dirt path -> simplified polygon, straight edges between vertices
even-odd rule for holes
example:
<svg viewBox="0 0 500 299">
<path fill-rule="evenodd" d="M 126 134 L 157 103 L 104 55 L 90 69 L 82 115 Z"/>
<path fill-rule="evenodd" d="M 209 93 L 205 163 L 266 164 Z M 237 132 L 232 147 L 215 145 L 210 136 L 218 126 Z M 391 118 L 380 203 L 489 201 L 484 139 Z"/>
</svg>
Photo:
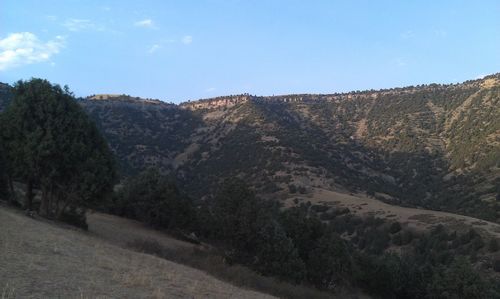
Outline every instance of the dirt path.
<svg viewBox="0 0 500 299">
<path fill-rule="evenodd" d="M 98 231 L 88 233 L 69 227 L 41 220 L 32 219 L 17 211 L 0 206 L 0 293 L 12 294 L 12 298 L 272 298 L 264 294 L 242 289 L 221 281 L 201 271 L 152 256 L 131 251 L 112 244 L 114 242 L 120 244 L 143 233 L 141 225 L 133 222 L 122 221 L 116 217 L 99 214 L 91 215 L 91 230 L 96 229 Z M 163 237 L 160 242 L 174 246 L 191 246 L 175 240 L 168 241 L 169 237 Z M 103 242 L 100 237 L 113 236 L 110 242 Z M 146 236 L 158 233 L 148 230 Z"/>
<path fill-rule="evenodd" d="M 409 226 L 420 230 L 427 229 L 440 223 L 458 230 L 471 227 L 500 239 L 500 225 L 495 223 L 490 222 L 471 217 L 451 213 L 421 209 L 402 207 L 388 204 L 361 194 L 350 194 L 320 189 L 315 189 L 311 197 L 302 197 L 302 200 L 309 201 L 314 204 L 322 204 L 331 205 L 349 208 L 352 213 L 366 216 L 370 215 L 391 220 L 396 220 Z"/>
</svg>

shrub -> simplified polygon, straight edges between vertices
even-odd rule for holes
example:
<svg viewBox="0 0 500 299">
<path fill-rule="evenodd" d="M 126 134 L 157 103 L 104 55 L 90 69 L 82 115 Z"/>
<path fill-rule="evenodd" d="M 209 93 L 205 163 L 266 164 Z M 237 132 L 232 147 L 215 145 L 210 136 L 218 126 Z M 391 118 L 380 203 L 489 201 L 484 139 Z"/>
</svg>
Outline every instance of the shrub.
<svg viewBox="0 0 500 299">
<path fill-rule="evenodd" d="M 171 229 L 178 228 L 189 228 L 194 225 L 195 219 L 195 214 L 192 201 L 181 193 L 173 182 L 167 177 L 162 175 L 158 169 L 152 168 L 139 174 L 138 176 L 130 178 L 125 182 L 123 189 L 120 190 L 114 200 L 117 207 L 115 209 L 119 215 L 134 218 L 146 223 L 154 227 L 158 227 Z"/>
<path fill-rule="evenodd" d="M 399 222 L 393 222 L 390 227 L 389 230 L 390 233 L 393 234 L 397 233 L 401 230 L 401 226 Z"/>
<path fill-rule="evenodd" d="M 489 244 L 488 248 L 490 252 L 496 252 L 500 249 L 499 246 L 497 239 L 493 238 L 492 238 L 489 243 Z"/>
<path fill-rule="evenodd" d="M 316 212 L 319 213 L 325 212 L 330 209 L 329 208 L 329 207 L 325 205 L 315 205 L 311 206 L 311 209 Z"/>
<path fill-rule="evenodd" d="M 401 234 L 399 232 L 398 234 L 394 234 L 392 237 L 392 243 L 395 245 L 399 246 L 403 245 L 402 238 Z"/>
<path fill-rule="evenodd" d="M 70 208 L 63 211 L 59 217 L 59 220 L 68 224 L 81 228 L 85 230 L 88 230 L 88 225 L 86 221 L 86 211 L 87 210 L 74 207 L 70 207 Z"/>
<path fill-rule="evenodd" d="M 496 259 L 495 261 L 494 259 L 493 266 L 493 270 L 496 272 L 500 272 L 500 259 Z"/>
<path fill-rule="evenodd" d="M 333 289 L 346 282 L 349 281 L 349 276 L 352 271 L 352 264 L 350 255 L 344 242 L 339 236 L 329 230 L 317 241 L 314 249 L 310 251 L 307 266 L 307 270 L 308 280 L 313 284 L 321 288 Z"/>
<path fill-rule="evenodd" d="M 258 235 L 259 235 L 257 247 L 257 268 L 265 275 L 270 275 L 279 277 L 297 283 L 301 282 L 305 275 L 305 267 L 303 262 L 300 258 L 292 240 L 287 236 L 279 223 L 275 221 L 270 221 L 259 230 Z"/>
<path fill-rule="evenodd" d="M 470 263 L 465 258 L 459 258 L 452 263 L 450 267 L 445 268 L 441 268 L 434 274 L 432 283 L 429 288 L 429 291 L 432 298 L 488 298 L 487 294 L 489 291 L 487 284 L 476 271 L 475 272 Z"/>
</svg>

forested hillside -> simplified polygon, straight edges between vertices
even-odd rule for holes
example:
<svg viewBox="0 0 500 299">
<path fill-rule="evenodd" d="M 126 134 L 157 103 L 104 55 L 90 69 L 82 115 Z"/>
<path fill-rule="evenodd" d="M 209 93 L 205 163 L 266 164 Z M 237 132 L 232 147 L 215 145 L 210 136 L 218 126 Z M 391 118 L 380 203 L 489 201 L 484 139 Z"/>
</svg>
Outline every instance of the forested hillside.
<svg viewBox="0 0 500 299">
<path fill-rule="evenodd" d="M 500 216 L 500 74 L 458 84 L 444 85 L 434 84 L 382 90 L 323 95 L 295 95 L 264 97 L 245 95 L 223 97 L 174 105 L 155 100 L 113 95 L 93 96 L 80 100 L 81 105 L 94 120 L 107 139 L 119 160 L 121 175 L 127 176 L 156 165 L 164 172 L 175 176 L 185 191 L 196 197 L 209 195 L 225 177 L 240 177 L 261 195 L 276 198 L 284 198 L 294 193 L 308 193 L 315 187 L 353 192 L 365 192 L 387 202 L 405 206 L 422 207 L 461 213 L 499 222 Z M 8 85 L 2 85 L 2 103 L 8 99 Z"/>
<path fill-rule="evenodd" d="M 312 297 L 294 294 L 296 286 L 306 292 L 316 292 L 311 287 L 334 294 L 365 292 L 384 298 L 498 298 L 499 224 L 454 214 L 465 214 L 499 222 L 499 75 L 455 85 L 430 85 L 387 90 L 328 95 L 295 95 L 272 97 L 241 95 L 185 103 L 178 105 L 121 95 L 97 95 L 77 100 L 69 90 L 41 79 L 17 82 L 13 89 L 2 84 L 0 147 L 0 196 L 13 206 L 23 206 L 33 218 L 33 209 L 41 216 L 87 228 L 87 207 L 140 221 L 154 228 L 169 231 L 179 238 L 198 244 L 205 242 L 211 246 L 203 253 L 225 265 L 243 265 L 257 275 L 273 277 L 287 284 L 277 293 L 292 298 Z M 132 248 L 167 259 L 173 257 L 158 244 L 139 240 Z M 215 266 L 205 268 L 194 255 L 181 262 L 216 273 Z M 119 164 L 120 181 L 115 181 L 115 159 Z M 453 213 L 444 213 L 430 210 L 445 210 Z"/>
<path fill-rule="evenodd" d="M 327 95 L 297 95 L 262 97 L 247 95 L 231 96 L 172 105 L 161 102 L 128 97 L 88 98 L 81 102 L 86 111 L 95 119 L 121 161 L 123 174 L 132 174 L 151 165 L 160 165 L 165 172 L 174 174 L 190 194 L 200 196 L 208 194 L 224 178 L 236 176 L 245 180 L 262 195 L 283 196 L 295 192 L 306 193 L 313 187 L 364 192 L 394 204 L 452 211 L 498 221 L 500 209 L 498 202 L 500 187 L 500 74 L 460 84 L 442 85 L 435 84 L 375 91 L 368 91 Z"/>
</svg>

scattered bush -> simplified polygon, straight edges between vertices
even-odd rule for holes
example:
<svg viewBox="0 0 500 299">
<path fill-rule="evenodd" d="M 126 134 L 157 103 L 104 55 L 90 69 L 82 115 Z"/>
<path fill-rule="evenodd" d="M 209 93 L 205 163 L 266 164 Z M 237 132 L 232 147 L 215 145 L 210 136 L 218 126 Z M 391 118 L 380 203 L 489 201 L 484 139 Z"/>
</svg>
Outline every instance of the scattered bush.
<svg viewBox="0 0 500 299">
<path fill-rule="evenodd" d="M 393 234 L 397 233 L 401 231 L 401 226 L 399 222 L 393 222 L 390 227 L 389 230 L 390 233 Z"/>
<path fill-rule="evenodd" d="M 86 221 L 86 210 L 81 208 L 71 207 L 68 209 L 64 210 L 60 216 L 59 215 L 59 220 L 66 223 L 83 229 L 86 230 L 88 229 L 88 225 Z"/>
<path fill-rule="evenodd" d="M 495 272 L 500 272 L 500 259 L 497 259 L 493 261 L 493 267 L 492 267 Z"/>
<path fill-rule="evenodd" d="M 147 240 L 137 239 L 127 245 L 132 249 L 139 252 L 155 255 L 161 258 L 186 265 L 204 271 L 218 278 L 240 287 L 256 290 L 282 298 L 298 299 L 307 298 L 313 298 L 324 299 L 331 298 L 331 294 L 317 290 L 309 286 L 303 285 L 291 284 L 271 277 L 267 277 L 240 265 L 232 265 L 228 264 L 226 259 L 217 251 L 195 247 L 191 249 L 173 249 L 165 247 L 155 240 Z"/>
<path fill-rule="evenodd" d="M 492 238 L 489 243 L 489 244 L 488 248 L 490 252 L 496 252 L 500 249 L 499 246 L 497 239 L 493 238 Z"/>
<path fill-rule="evenodd" d="M 116 206 L 114 210 L 117 214 L 140 220 L 154 227 L 171 229 L 180 228 L 189 228 L 194 226 L 195 216 L 194 208 L 191 200 L 180 192 L 174 183 L 167 177 L 161 174 L 159 170 L 155 168 L 151 168 L 139 174 L 138 176 L 129 178 L 124 184 L 124 186 L 117 194 L 114 200 Z"/>
</svg>

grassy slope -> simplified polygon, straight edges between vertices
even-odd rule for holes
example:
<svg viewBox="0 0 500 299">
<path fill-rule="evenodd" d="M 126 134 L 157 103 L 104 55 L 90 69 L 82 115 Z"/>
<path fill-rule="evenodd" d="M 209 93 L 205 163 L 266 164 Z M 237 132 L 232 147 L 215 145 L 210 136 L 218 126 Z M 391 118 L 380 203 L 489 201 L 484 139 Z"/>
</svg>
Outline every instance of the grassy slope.
<svg viewBox="0 0 500 299">
<path fill-rule="evenodd" d="M 314 204 L 321 204 L 329 206 L 350 208 L 351 213 L 364 217 L 371 215 L 375 217 L 399 222 L 404 225 L 420 231 L 426 231 L 440 224 L 453 230 L 462 231 L 466 231 L 471 228 L 487 236 L 500 239 L 500 224 L 486 221 L 477 218 L 450 213 L 446 212 L 397 206 L 388 204 L 360 193 L 355 194 L 351 194 L 315 188 L 311 195 L 290 197 L 287 201 L 287 206 L 292 206 L 295 198 L 305 202 L 309 201 Z"/>
<path fill-rule="evenodd" d="M 84 232 L 66 226 L 29 218 L 16 211 L 0 206 L 0 294 L 7 294 L 6 298 L 230 298 L 260 298 L 271 297 L 264 294 L 242 289 L 216 279 L 201 271 L 152 256 L 131 251 L 120 247 L 138 236 L 157 239 L 165 246 L 172 246 L 180 248 L 191 245 L 171 239 L 146 229 L 137 223 L 101 214 L 95 214 L 90 217 L 90 232 Z"/>
</svg>

